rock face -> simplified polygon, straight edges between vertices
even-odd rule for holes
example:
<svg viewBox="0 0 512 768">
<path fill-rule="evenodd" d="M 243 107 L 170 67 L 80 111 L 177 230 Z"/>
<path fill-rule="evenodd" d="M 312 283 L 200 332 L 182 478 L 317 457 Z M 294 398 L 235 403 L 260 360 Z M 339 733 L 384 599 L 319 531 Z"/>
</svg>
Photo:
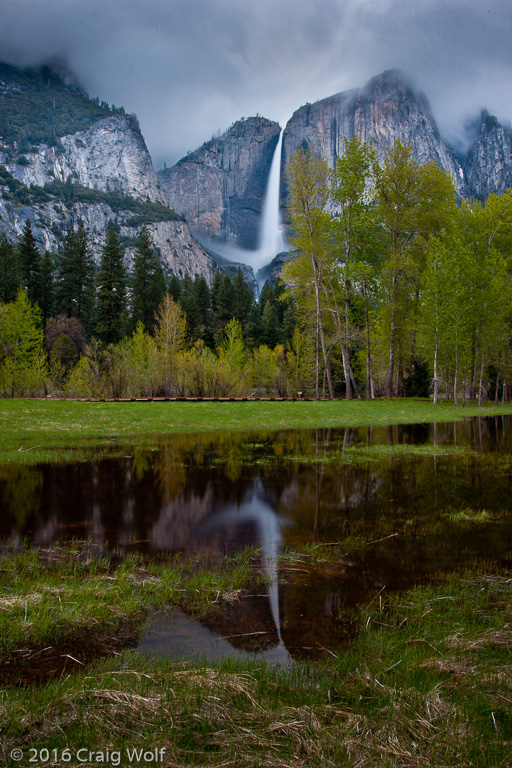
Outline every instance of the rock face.
<svg viewBox="0 0 512 768">
<path fill-rule="evenodd" d="M 58 146 L 39 145 L 32 151 L 23 153 L 26 164 L 21 165 L 15 161 L 10 162 L 6 152 L 0 152 L 0 163 L 6 167 L 12 175 L 24 184 L 42 186 L 55 180 L 66 181 L 69 176 L 74 183 L 108 192 L 115 190 L 138 199 L 167 204 L 166 196 L 157 180 L 145 142 L 133 117 L 125 115 L 114 115 L 94 123 L 89 129 L 61 137 Z"/>
<path fill-rule="evenodd" d="M 281 275 L 283 265 L 290 259 L 294 255 L 288 252 L 283 252 L 276 255 L 276 257 L 267 265 L 258 270 L 256 274 L 256 279 L 259 286 L 263 286 L 267 282 L 274 284 L 276 283 Z"/>
<path fill-rule="evenodd" d="M 114 210 L 107 204 L 87 204 L 75 203 L 71 209 L 61 204 L 47 203 L 25 207 L 13 206 L 0 198 L 0 236 L 5 235 L 10 241 L 15 241 L 21 236 L 26 219 L 30 221 L 33 233 L 41 250 L 57 252 L 62 242 L 63 234 L 69 226 L 77 226 L 79 219 L 83 222 L 95 260 L 99 262 L 106 231 L 111 220 L 117 224 L 121 241 L 125 248 L 126 265 L 130 267 L 135 248 L 134 241 L 142 227 L 129 227 L 127 223 L 132 215 L 131 211 Z M 210 284 L 217 268 L 216 263 L 202 247 L 191 235 L 185 222 L 179 221 L 157 221 L 147 225 L 155 246 L 159 249 L 162 263 L 167 272 L 171 272 L 182 277 L 187 271 L 192 277 L 198 274 L 203 275 Z"/>
<path fill-rule="evenodd" d="M 468 153 L 464 166 L 468 189 L 473 196 L 485 200 L 489 194 L 501 194 L 512 187 L 512 131 L 501 126 L 496 119 L 483 110 L 476 138 Z"/>
<path fill-rule="evenodd" d="M 134 250 L 134 243 L 144 220 L 160 253 L 164 267 L 181 276 L 187 271 L 190 275 L 203 274 L 210 283 L 216 268 L 215 262 L 192 237 L 185 222 L 176 219 L 153 169 L 152 161 L 135 117 L 119 111 L 112 114 L 108 105 L 100 106 L 74 87 L 69 88 L 55 73 L 19 69 L 0 64 L 0 112 L 16 116 L 23 115 L 33 136 L 44 136 L 43 140 L 22 142 L 24 127 L 19 120 L 11 127 L 4 118 L 0 148 L 0 235 L 14 241 L 21 235 L 25 221 L 29 220 L 40 248 L 57 253 L 67 229 L 82 221 L 87 232 L 93 254 L 99 260 L 106 230 L 111 221 L 117 225 L 129 267 Z M 59 191 L 41 189 L 54 182 L 69 183 L 101 192 L 87 201 L 59 197 Z M 49 130 L 49 121 L 56 114 L 59 118 L 60 130 Z M 128 198 L 140 202 L 138 219 Z M 79 126 L 84 128 L 67 134 L 62 126 Z"/>
<path fill-rule="evenodd" d="M 412 143 L 414 158 L 421 164 L 431 161 L 441 165 L 452 177 L 460 194 L 464 191 L 463 171 L 453 152 L 442 140 L 426 99 L 416 94 L 402 74 L 396 70 L 388 70 L 368 82 L 363 88 L 350 90 L 302 107 L 295 112 L 285 128 L 283 143 L 283 160 L 285 164 L 300 146 L 311 144 L 314 152 L 321 155 L 333 168 L 337 158 L 343 154 L 345 140 L 355 135 L 360 142 L 372 142 L 378 153 L 380 160 L 399 138 L 404 143 Z M 286 203 L 286 188 L 283 192 L 283 202 Z"/>
<path fill-rule="evenodd" d="M 219 240 L 245 249 L 255 249 L 258 244 L 259 226 L 271 163 L 280 132 L 279 124 L 263 118 L 255 117 L 238 121 L 227 131 L 218 138 L 214 138 L 195 151 L 189 154 L 171 168 L 161 171 L 157 175 L 172 207 L 185 216 L 193 235 L 208 239 Z"/>
</svg>

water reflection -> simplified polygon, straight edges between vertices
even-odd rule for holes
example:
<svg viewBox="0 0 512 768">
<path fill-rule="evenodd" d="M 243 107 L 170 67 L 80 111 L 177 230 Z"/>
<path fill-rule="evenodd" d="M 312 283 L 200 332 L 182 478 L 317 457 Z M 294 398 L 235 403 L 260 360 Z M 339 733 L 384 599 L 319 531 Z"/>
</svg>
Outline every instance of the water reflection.
<svg viewBox="0 0 512 768">
<path fill-rule="evenodd" d="M 68 538 L 87 538 L 107 548 L 120 547 L 151 551 L 202 551 L 213 554 L 253 545 L 261 550 L 261 566 L 267 576 L 268 594 L 243 601 L 212 620 L 211 630 L 241 652 L 266 652 L 281 658 L 291 655 L 317 655 L 339 643 L 353 608 L 370 600 L 379 590 L 400 588 L 476 559 L 509 564 L 512 536 L 509 490 L 512 473 L 512 417 L 474 419 L 455 424 L 393 426 L 381 428 L 168 436 L 148 446 L 139 444 L 114 459 L 103 456 L 96 461 L 43 465 L 35 468 L 0 466 L 0 537 L 45 545 Z M 281 547 L 310 541 L 337 542 L 363 535 L 376 543 L 352 548 L 349 557 L 312 569 L 277 564 Z M 487 524 L 471 523 L 471 514 L 484 510 Z"/>
<path fill-rule="evenodd" d="M 285 666 L 291 662 L 291 656 L 281 639 L 277 646 L 272 646 L 259 650 L 246 650 L 232 644 L 233 635 L 224 636 L 204 626 L 197 620 L 176 609 L 157 615 L 150 620 L 138 646 L 139 652 L 146 656 L 155 656 L 174 659 L 219 660 L 227 657 L 241 659 L 258 659 L 267 663 Z"/>
<path fill-rule="evenodd" d="M 225 545 L 228 539 L 232 539 L 240 528 L 254 529 L 253 541 L 260 550 L 261 554 L 263 572 L 268 586 L 268 593 L 271 611 L 280 647 L 284 647 L 282 639 L 279 612 L 278 581 L 278 563 L 282 540 L 281 528 L 288 520 L 278 517 L 275 511 L 265 500 L 261 479 L 257 476 L 252 490 L 240 505 L 233 505 L 209 517 L 200 527 L 198 533 L 199 541 L 208 539 L 219 540 L 219 544 Z"/>
</svg>

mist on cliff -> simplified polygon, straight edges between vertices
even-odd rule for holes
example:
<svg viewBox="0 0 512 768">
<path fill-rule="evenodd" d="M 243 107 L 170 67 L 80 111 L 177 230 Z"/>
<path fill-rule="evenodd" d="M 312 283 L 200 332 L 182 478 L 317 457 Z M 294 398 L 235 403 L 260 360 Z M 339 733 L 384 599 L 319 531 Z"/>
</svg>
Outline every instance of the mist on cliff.
<svg viewBox="0 0 512 768">
<path fill-rule="evenodd" d="M 484 108 L 504 122 L 512 120 L 512 47 L 512 5 L 506 0 L 378 0 L 223 0 L 69 0 L 0 0 L 0 59 L 23 66 L 64 60 L 88 93 L 137 113 L 156 168 L 171 164 L 241 117 L 259 114 L 284 124 L 298 106 L 362 84 L 385 69 L 400 68 L 429 99 L 444 138 L 455 144 L 465 141 L 464 126 Z"/>
</svg>

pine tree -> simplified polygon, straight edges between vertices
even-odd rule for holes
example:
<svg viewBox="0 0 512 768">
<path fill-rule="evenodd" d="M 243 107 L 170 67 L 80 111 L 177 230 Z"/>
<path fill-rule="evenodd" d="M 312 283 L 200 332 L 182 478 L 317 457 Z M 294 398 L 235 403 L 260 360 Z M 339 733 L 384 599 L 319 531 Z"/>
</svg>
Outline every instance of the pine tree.
<svg viewBox="0 0 512 768">
<path fill-rule="evenodd" d="M 189 340 L 193 341 L 198 338 L 197 333 L 200 324 L 201 316 L 195 299 L 194 290 L 194 284 L 188 272 L 186 272 L 183 279 L 181 286 L 180 304 L 186 316 L 187 324 L 187 331 Z"/>
<path fill-rule="evenodd" d="M 95 268 L 92 254 L 89 248 L 86 233 L 81 222 L 77 231 L 69 229 L 65 239 L 57 276 L 56 302 L 58 314 L 64 314 L 68 317 L 77 317 L 86 329 L 90 329 L 95 299 L 94 278 L 94 272 Z"/>
<path fill-rule="evenodd" d="M 43 255 L 41 261 L 40 296 L 40 300 L 39 304 L 43 323 L 43 327 L 46 327 L 48 320 L 54 315 L 55 301 L 55 292 L 54 279 L 55 263 L 51 254 L 46 250 Z"/>
<path fill-rule="evenodd" d="M 248 319 L 249 312 L 254 299 L 254 294 L 252 289 L 245 281 L 241 268 L 239 266 L 237 273 L 233 282 L 234 296 L 233 316 L 241 322 L 243 327 Z"/>
<path fill-rule="evenodd" d="M 269 301 L 267 301 L 263 308 L 262 319 L 262 342 L 272 349 L 276 346 L 279 340 L 279 321 L 276 307 Z"/>
<path fill-rule="evenodd" d="M 234 288 L 231 280 L 229 274 L 225 273 L 220 280 L 220 285 L 214 287 L 216 290 L 214 311 L 213 312 L 213 321 L 214 337 L 215 343 L 219 341 L 226 325 L 234 316 Z"/>
<path fill-rule="evenodd" d="M 181 282 L 179 278 L 174 274 L 172 274 L 169 283 L 168 293 L 175 302 L 177 302 L 180 300 L 181 292 Z"/>
<path fill-rule="evenodd" d="M 41 257 L 34 237 L 32 231 L 30 221 L 27 219 L 25 223 L 21 239 L 18 244 L 18 258 L 20 271 L 21 283 L 26 290 L 29 301 L 33 303 L 39 302 L 41 297 Z"/>
<path fill-rule="evenodd" d="M 262 344 L 263 334 L 261 306 L 258 302 L 253 302 L 248 315 L 247 322 L 244 329 L 246 342 L 249 348 L 253 349 L 260 346 Z"/>
<path fill-rule="evenodd" d="M 0 243 L 0 302 L 7 303 L 14 301 L 17 295 L 17 291 L 20 284 L 20 275 L 17 254 L 11 243 L 4 236 Z"/>
<path fill-rule="evenodd" d="M 131 324 L 134 329 L 140 321 L 148 331 L 152 331 L 155 321 L 155 315 L 165 293 L 165 280 L 162 266 L 158 252 L 153 245 L 149 231 L 144 225 L 139 234 L 133 261 L 132 288 Z"/>
<path fill-rule="evenodd" d="M 202 338 L 206 344 L 212 344 L 213 338 L 210 289 L 204 276 L 202 275 L 195 278 L 193 286 L 193 294 L 195 306 L 199 317 L 199 321 L 196 330 L 196 334 L 197 338 Z"/>
<path fill-rule="evenodd" d="M 99 272 L 97 277 L 98 295 L 96 317 L 96 330 L 100 339 L 106 343 L 117 343 L 122 339 L 125 323 L 126 297 L 126 272 L 123 261 L 123 254 L 117 233 L 112 223 L 108 228 L 102 252 Z"/>
</svg>

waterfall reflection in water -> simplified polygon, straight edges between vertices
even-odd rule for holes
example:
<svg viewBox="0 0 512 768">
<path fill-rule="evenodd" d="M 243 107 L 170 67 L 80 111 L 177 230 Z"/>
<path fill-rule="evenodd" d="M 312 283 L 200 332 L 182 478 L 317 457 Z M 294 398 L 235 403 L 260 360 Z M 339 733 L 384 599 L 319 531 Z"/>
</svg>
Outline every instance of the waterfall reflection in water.
<svg viewBox="0 0 512 768">
<path fill-rule="evenodd" d="M 0 466 L 0 537 L 45 546 L 72 538 L 92 539 L 99 548 L 134 548 L 154 556 L 163 551 L 217 555 L 250 546 L 261 548 L 260 564 L 266 575 L 268 590 L 264 597 L 245 598 L 217 613 L 209 623 L 217 638 L 230 636 L 229 645 L 242 653 L 254 651 L 280 655 L 314 655 L 321 645 L 331 648 L 339 644 L 355 608 L 367 604 L 384 585 L 387 590 L 401 589 L 472 561 L 506 563 L 512 549 L 510 486 L 512 475 L 512 418 L 504 417 L 453 424 L 397 426 L 386 428 L 191 435 L 169 435 L 148 445 L 137 444 L 108 459 L 104 450 L 98 460 L 30 467 Z M 281 545 L 292 547 L 312 542 L 356 541 L 361 536 L 380 543 L 351 547 L 349 559 L 339 556 L 337 561 L 320 559 L 311 567 L 291 568 L 278 562 Z"/>
</svg>

